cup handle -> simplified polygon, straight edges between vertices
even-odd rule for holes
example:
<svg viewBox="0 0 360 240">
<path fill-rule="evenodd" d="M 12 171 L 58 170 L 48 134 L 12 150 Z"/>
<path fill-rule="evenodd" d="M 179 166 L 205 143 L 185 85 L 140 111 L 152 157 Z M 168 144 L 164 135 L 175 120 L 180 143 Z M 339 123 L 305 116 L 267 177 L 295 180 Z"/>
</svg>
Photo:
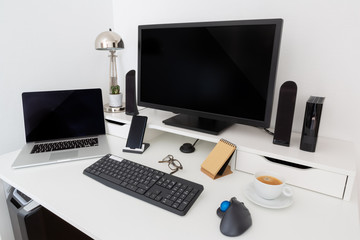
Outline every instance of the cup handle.
<svg viewBox="0 0 360 240">
<path fill-rule="evenodd" d="M 287 197 L 291 197 L 293 195 L 293 191 L 291 187 L 287 186 L 286 186 L 284 187 L 283 188 L 282 193 Z"/>
</svg>

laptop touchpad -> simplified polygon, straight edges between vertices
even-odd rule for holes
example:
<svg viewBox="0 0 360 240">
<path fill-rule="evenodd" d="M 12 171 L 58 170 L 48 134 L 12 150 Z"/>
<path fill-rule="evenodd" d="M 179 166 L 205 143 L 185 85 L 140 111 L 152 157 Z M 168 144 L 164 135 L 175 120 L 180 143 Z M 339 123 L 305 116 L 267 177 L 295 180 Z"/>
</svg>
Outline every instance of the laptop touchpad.
<svg viewBox="0 0 360 240">
<path fill-rule="evenodd" d="M 50 158 L 50 160 L 60 160 L 69 159 L 73 159 L 78 157 L 78 151 L 76 150 L 74 151 L 58 152 L 51 153 Z"/>
</svg>

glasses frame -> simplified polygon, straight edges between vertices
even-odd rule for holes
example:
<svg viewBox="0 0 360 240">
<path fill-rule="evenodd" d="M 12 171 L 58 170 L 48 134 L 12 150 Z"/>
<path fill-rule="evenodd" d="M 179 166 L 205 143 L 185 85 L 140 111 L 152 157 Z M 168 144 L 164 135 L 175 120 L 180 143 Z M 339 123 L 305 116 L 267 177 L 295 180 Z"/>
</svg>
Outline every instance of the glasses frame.
<svg viewBox="0 0 360 240">
<path fill-rule="evenodd" d="M 181 171 L 183 168 L 183 167 L 180 161 L 176 159 L 170 154 L 169 154 L 160 161 L 157 162 L 162 163 L 168 163 L 168 167 L 173 171 L 170 173 L 171 175 L 175 173 L 180 169 Z"/>
</svg>

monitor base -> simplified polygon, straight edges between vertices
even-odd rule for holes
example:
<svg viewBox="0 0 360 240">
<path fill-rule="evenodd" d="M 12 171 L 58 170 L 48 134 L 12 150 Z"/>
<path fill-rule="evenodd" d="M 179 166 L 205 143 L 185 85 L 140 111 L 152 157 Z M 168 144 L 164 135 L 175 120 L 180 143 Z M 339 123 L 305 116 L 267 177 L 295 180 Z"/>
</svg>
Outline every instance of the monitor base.
<svg viewBox="0 0 360 240">
<path fill-rule="evenodd" d="M 163 121 L 164 124 L 183 128 L 197 131 L 214 135 L 217 135 L 222 131 L 233 124 L 234 123 L 210 119 L 182 114 L 180 114 Z"/>
</svg>

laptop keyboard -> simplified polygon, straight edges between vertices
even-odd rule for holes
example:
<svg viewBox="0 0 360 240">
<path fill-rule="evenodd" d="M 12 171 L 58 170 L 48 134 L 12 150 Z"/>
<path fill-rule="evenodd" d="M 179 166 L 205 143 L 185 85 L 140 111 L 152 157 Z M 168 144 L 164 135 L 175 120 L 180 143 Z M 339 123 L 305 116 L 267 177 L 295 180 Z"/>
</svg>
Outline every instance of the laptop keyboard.
<svg viewBox="0 0 360 240">
<path fill-rule="evenodd" d="M 60 141 L 56 142 L 48 143 L 35 144 L 31 152 L 31 154 L 36 153 L 48 152 L 53 151 L 64 150 L 68 149 L 81 148 L 94 146 L 98 146 L 98 138 L 94 137 L 95 138 L 87 138 L 75 140 Z"/>
</svg>

